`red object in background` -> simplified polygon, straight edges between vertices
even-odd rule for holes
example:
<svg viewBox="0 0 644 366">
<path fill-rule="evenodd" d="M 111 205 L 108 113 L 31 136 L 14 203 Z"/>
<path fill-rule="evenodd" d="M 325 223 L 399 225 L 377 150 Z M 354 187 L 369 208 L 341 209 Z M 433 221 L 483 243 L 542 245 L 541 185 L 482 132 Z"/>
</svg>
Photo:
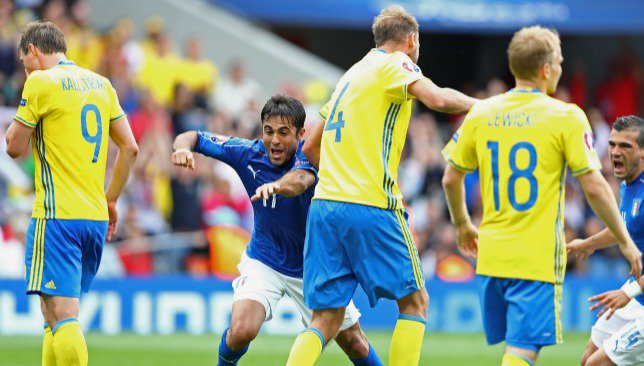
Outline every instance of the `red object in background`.
<svg viewBox="0 0 644 366">
<path fill-rule="evenodd" d="M 147 276 L 152 275 L 153 271 L 152 255 L 148 252 L 132 253 L 120 246 L 117 250 L 121 259 L 123 265 L 128 275 L 141 276 Z"/>
<path fill-rule="evenodd" d="M 451 254 L 438 263 L 436 269 L 436 274 L 439 279 L 446 282 L 467 282 L 473 280 L 475 276 L 475 271 L 473 266 L 466 260 L 460 256 L 455 254 Z"/>
<path fill-rule="evenodd" d="M 586 93 L 587 89 L 586 74 L 582 69 L 577 69 L 574 73 L 570 81 L 570 88 L 569 86 L 571 101 L 576 105 L 585 110 L 586 104 Z"/>
</svg>

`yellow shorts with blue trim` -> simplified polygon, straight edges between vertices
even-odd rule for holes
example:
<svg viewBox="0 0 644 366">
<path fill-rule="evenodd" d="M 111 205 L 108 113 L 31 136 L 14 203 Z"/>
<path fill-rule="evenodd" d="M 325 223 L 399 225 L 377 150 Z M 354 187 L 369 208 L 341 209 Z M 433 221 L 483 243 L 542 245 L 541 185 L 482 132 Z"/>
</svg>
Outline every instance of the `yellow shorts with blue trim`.
<svg viewBox="0 0 644 366">
<path fill-rule="evenodd" d="M 306 305 L 312 309 L 347 307 L 359 283 L 367 295 L 371 306 L 374 307 L 380 298 L 399 299 L 424 287 L 423 271 L 407 220 L 408 215 L 405 210 L 387 210 L 364 205 L 316 199 L 311 204 L 307 221 L 307 228 L 304 252 L 304 292 Z"/>
<path fill-rule="evenodd" d="M 44 294 L 53 296 L 80 297 L 80 293 L 88 292 L 101 260 L 103 245 L 107 232 L 108 221 L 47 219 L 31 218 L 26 238 L 26 253 L 25 258 L 26 270 L 27 294 Z"/>
</svg>

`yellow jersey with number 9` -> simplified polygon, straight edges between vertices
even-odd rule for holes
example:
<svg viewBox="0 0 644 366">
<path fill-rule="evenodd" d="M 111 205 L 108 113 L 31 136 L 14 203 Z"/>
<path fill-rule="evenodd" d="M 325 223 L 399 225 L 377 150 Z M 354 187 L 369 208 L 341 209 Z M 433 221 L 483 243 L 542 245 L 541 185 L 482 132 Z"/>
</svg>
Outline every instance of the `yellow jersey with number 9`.
<svg viewBox="0 0 644 366">
<path fill-rule="evenodd" d="M 379 49 L 372 49 L 364 58 L 349 69 L 340 80 L 330 100 L 321 110 L 319 116 L 326 122 L 321 144 L 319 179 L 314 198 L 367 205 L 392 210 L 402 208 L 402 195 L 397 184 L 397 170 L 405 140 L 410 117 L 413 97 L 407 91 L 408 85 L 424 77 L 421 71 L 408 56 L 400 52 L 389 53 Z"/>
<path fill-rule="evenodd" d="M 14 120 L 35 129 L 30 142 L 35 162 L 35 179 L 36 195 L 32 214 L 33 218 L 59 219 L 108 220 L 104 186 L 110 124 L 125 116 L 115 92 L 108 79 L 76 65 L 69 60 L 49 69 L 35 71 L 30 74 L 25 83 L 21 100 Z"/>
<path fill-rule="evenodd" d="M 565 239 L 563 229 L 564 190 L 566 166 L 571 167 L 574 177 L 602 167 L 593 146 L 593 135 L 585 113 L 577 106 L 554 99 L 534 89 L 518 89 L 478 102 L 467 115 L 462 125 L 442 152 L 445 160 L 460 171 L 471 172 L 478 168 L 484 209 L 482 222 L 479 229 L 477 273 L 488 276 L 534 280 L 559 284 L 563 282 L 566 262 Z"/>
</svg>

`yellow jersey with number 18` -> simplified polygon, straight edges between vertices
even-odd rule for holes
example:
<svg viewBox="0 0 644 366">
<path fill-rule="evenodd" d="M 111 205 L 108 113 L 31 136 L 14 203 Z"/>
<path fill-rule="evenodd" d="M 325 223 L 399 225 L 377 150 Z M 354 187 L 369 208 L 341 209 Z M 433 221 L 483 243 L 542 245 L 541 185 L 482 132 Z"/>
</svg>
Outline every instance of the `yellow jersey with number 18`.
<svg viewBox="0 0 644 366">
<path fill-rule="evenodd" d="M 397 170 L 405 140 L 410 117 L 413 97 L 407 91 L 408 85 L 424 77 L 421 71 L 408 56 L 400 52 L 389 53 L 379 49 L 372 49 L 364 58 L 349 69 L 340 80 L 330 100 L 320 111 L 319 116 L 326 122 L 321 144 L 319 179 L 314 198 L 367 205 L 392 210 L 402 208 L 402 195 L 397 184 Z"/>
<path fill-rule="evenodd" d="M 443 150 L 443 156 L 452 165 L 462 171 L 471 172 L 478 168 L 484 209 L 482 222 L 479 229 L 477 273 L 488 276 L 532 280 L 561 284 L 564 278 L 566 261 L 565 240 L 563 229 L 564 190 L 566 166 L 570 167 L 575 177 L 595 169 L 602 169 L 593 144 L 593 135 L 587 118 L 579 107 L 550 97 L 534 89 L 518 89 L 478 102 L 467 115 L 461 127 Z"/>
<path fill-rule="evenodd" d="M 110 124 L 125 116 L 115 92 L 108 79 L 67 61 L 47 70 L 39 70 L 31 73 L 25 83 L 21 100 L 14 120 L 35 129 L 31 142 L 35 163 L 35 179 L 36 195 L 32 214 L 33 218 L 56 219 L 108 220 L 108 216 L 104 188 L 104 184 Z"/>
</svg>

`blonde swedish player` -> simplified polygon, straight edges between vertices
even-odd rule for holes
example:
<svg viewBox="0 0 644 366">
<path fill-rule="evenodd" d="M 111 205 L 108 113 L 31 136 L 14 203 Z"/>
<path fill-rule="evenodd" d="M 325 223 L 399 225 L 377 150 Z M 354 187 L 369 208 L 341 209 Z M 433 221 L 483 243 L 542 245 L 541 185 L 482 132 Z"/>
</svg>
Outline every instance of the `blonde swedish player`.
<svg viewBox="0 0 644 366">
<path fill-rule="evenodd" d="M 419 56 L 418 22 L 400 6 L 390 6 L 374 19 L 373 30 L 376 47 L 370 51 L 341 78 L 330 100 L 320 112 L 320 117 L 304 147 L 305 153 L 313 165 L 319 164 L 319 181 L 309 212 L 304 253 L 304 288 L 306 305 L 314 310 L 311 325 L 296 338 L 287 365 L 298 366 L 313 365 L 327 342 L 334 337 L 341 325 L 345 310 L 359 283 L 373 307 L 380 298 L 396 299 L 400 313 L 390 347 L 389 366 L 418 365 L 425 327 L 428 298 L 418 255 L 407 221 L 407 214 L 402 204 L 402 196 L 397 184 L 397 171 L 411 113 L 412 98 L 416 98 L 432 109 L 456 113 L 467 112 L 476 100 L 451 89 L 438 87 L 424 76 L 416 64 Z"/>
<path fill-rule="evenodd" d="M 30 142 L 36 166 L 35 175 L 36 196 L 26 240 L 26 269 L 27 293 L 40 295 L 45 324 L 42 357 L 42 366 L 64 366 L 88 365 L 88 352 L 78 318 L 80 293 L 88 291 L 99 265 L 104 241 L 110 239 L 117 229 L 116 203 L 138 153 L 138 149 L 127 120 L 120 106 L 114 89 L 106 78 L 77 66 L 65 58 L 66 46 L 65 36 L 57 26 L 48 22 L 32 22 L 25 27 L 19 45 L 20 58 L 28 74 L 19 106 L 13 122 L 7 132 L 7 152 L 13 159 L 23 154 Z M 104 187 L 108 141 L 108 135 L 119 148 L 111 179 L 105 192 Z"/>
<path fill-rule="evenodd" d="M 593 147 L 592 133 L 585 114 L 579 107 L 556 100 L 547 95 L 555 91 L 561 72 L 562 54 L 558 35 L 552 30 L 536 26 L 522 29 L 515 33 L 508 48 L 509 65 L 517 83 L 514 89 L 476 104 L 468 114 L 463 124 L 442 152 L 448 164 L 444 174 L 443 183 L 453 223 L 457 230 L 459 247 L 464 254 L 478 258 L 477 269 L 484 329 L 489 344 L 507 342 L 502 366 L 533 365 L 542 346 L 560 343 L 562 339 L 560 318 L 562 286 L 566 261 L 566 250 L 563 228 L 564 183 L 567 165 L 580 183 L 592 208 L 615 236 L 622 252 L 630 263 L 632 273 L 640 274 L 642 266 L 640 253 L 631 239 L 620 217 L 612 191 L 599 171 L 601 167 Z M 465 174 L 479 168 L 484 211 L 479 231 L 471 222 L 466 208 L 463 182 Z"/>
</svg>

